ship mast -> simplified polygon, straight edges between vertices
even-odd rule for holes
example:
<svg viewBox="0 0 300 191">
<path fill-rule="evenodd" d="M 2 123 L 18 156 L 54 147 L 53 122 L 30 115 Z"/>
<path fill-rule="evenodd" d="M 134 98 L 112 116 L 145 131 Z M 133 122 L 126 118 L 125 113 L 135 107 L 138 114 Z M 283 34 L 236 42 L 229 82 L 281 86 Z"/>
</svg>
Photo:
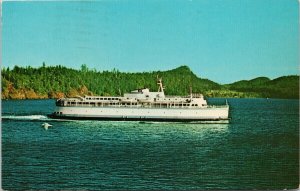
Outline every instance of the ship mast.
<svg viewBox="0 0 300 191">
<path fill-rule="evenodd" d="M 157 83 L 159 86 L 158 92 L 160 92 L 164 93 L 164 88 L 162 83 L 162 79 L 161 78 L 157 80 L 159 81 Z"/>
</svg>

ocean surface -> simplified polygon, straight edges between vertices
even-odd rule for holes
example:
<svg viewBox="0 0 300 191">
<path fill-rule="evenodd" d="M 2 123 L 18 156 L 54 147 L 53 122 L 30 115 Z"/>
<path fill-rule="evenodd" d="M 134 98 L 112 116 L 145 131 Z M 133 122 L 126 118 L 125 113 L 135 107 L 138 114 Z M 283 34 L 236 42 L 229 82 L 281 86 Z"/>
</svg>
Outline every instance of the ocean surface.
<svg viewBox="0 0 300 191">
<path fill-rule="evenodd" d="M 294 189 L 299 187 L 299 100 L 269 99 L 229 99 L 231 120 L 229 124 L 201 124 L 167 123 L 114 122 L 104 121 L 64 121 L 47 119 L 46 114 L 53 112 L 55 100 L 2 100 L 2 188 L 8 190 L 51 189 L 76 190 L 122 190 L 126 189 L 151 190 L 169 190 L 248 189 Z M 217 104 L 224 103 L 225 99 L 209 99 L 209 104 Z M 53 125 L 47 131 L 41 126 L 45 121 Z"/>
</svg>

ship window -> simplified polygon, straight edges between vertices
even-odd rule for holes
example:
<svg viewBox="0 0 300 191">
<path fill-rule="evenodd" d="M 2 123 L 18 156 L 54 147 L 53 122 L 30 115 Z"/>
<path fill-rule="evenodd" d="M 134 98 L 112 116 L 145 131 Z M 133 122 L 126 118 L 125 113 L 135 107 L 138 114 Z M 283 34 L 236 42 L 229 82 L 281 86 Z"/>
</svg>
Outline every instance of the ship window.
<svg viewBox="0 0 300 191">
<path fill-rule="evenodd" d="M 194 104 L 191 105 L 194 106 Z"/>
<path fill-rule="evenodd" d="M 107 98 L 104 98 L 104 100 L 107 100 Z"/>
<path fill-rule="evenodd" d="M 195 106 L 198 106 L 198 104 L 195 104 Z"/>
<path fill-rule="evenodd" d="M 108 100 L 111 100 L 111 98 L 108 98 Z"/>
</svg>

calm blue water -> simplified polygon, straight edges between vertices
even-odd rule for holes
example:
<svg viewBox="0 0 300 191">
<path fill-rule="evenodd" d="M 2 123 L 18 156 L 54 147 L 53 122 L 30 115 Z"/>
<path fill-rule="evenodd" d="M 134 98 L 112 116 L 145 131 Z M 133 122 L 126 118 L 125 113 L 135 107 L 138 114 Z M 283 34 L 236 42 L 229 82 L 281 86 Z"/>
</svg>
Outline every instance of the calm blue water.
<svg viewBox="0 0 300 191">
<path fill-rule="evenodd" d="M 2 101 L 2 189 L 88 189 L 92 190 L 101 189 L 165 189 L 174 189 L 178 190 L 191 189 L 296 189 L 299 185 L 299 100 L 259 99 L 228 99 L 231 109 L 230 114 L 232 119 L 230 124 L 191 124 L 120 122 L 74 121 L 58 121 L 46 119 L 45 115 L 52 112 L 54 105 L 54 100 Z M 54 126 L 46 130 L 40 125 L 46 121 Z M 210 103 L 224 102 L 223 99 L 209 99 Z"/>
</svg>

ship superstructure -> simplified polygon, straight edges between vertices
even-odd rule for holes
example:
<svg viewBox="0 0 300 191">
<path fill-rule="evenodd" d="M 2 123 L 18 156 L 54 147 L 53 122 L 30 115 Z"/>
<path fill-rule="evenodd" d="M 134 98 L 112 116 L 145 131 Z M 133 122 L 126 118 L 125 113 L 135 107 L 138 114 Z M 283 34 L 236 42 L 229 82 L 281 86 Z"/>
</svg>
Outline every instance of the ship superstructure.
<svg viewBox="0 0 300 191">
<path fill-rule="evenodd" d="M 216 106 L 208 105 L 202 94 L 194 94 L 190 93 L 190 95 L 185 97 L 177 96 L 165 96 L 164 89 L 161 78 L 158 81 L 158 92 L 152 92 L 147 88 L 140 89 L 132 91 L 129 93 L 125 93 L 124 96 L 86 96 L 82 97 L 78 96 L 74 98 L 64 98 L 56 100 L 56 110 L 48 117 L 63 119 L 76 119 L 99 120 L 119 120 L 142 121 L 198 121 L 221 120 L 228 120 L 229 108 L 228 104 L 220 106 Z"/>
</svg>

